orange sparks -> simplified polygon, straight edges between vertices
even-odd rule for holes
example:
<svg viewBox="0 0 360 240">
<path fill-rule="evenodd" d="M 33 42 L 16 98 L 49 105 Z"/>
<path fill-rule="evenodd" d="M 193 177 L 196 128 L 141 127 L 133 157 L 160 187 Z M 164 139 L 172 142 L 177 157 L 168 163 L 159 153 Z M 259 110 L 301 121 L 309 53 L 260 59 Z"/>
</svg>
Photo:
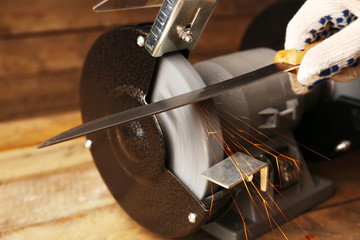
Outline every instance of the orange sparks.
<svg viewBox="0 0 360 240">
<path fill-rule="evenodd" d="M 247 177 L 243 168 L 237 164 L 237 160 L 232 156 L 237 152 L 243 152 L 255 159 L 257 158 L 251 154 L 252 150 L 256 149 L 265 155 L 272 157 L 278 173 L 279 183 L 281 189 L 281 169 L 279 159 L 291 163 L 301 173 L 301 169 L 299 165 L 299 161 L 280 152 L 277 146 L 281 144 L 262 132 L 245 120 L 251 121 L 252 123 L 261 124 L 253 120 L 243 116 L 237 116 L 225 111 L 227 118 L 217 112 L 218 116 L 220 116 L 223 124 L 221 130 L 217 129 L 218 125 L 216 121 L 209 112 L 209 106 L 204 107 L 200 104 L 197 104 L 200 113 L 205 126 L 207 136 L 213 138 L 217 143 L 221 145 L 227 157 L 229 157 L 235 167 L 242 177 Z M 288 239 L 286 235 L 275 220 L 273 215 L 279 212 L 285 221 L 289 222 L 285 215 L 269 192 L 266 192 L 265 198 L 254 182 L 250 180 L 250 186 L 244 180 L 244 186 L 252 202 L 259 212 L 262 218 L 269 223 L 270 227 L 274 232 L 274 224 L 281 233 L 284 238 Z M 251 234 L 240 209 L 230 191 L 228 191 L 238 212 L 243 222 L 245 236 L 248 240 L 248 234 Z M 305 148 L 326 159 L 330 159 L 303 145 L 283 134 L 272 129 L 268 129 L 278 136 L 295 143 Z M 265 209 L 266 217 L 262 214 L 256 201 L 249 187 L 255 188 L 256 197 L 262 200 L 259 205 Z M 268 184 L 277 192 L 279 196 L 284 197 L 274 184 L 268 180 Z M 306 234 L 306 240 L 315 240 L 314 236 L 307 234 L 303 228 L 296 223 Z M 243 129 L 228 118 L 229 117 L 244 125 Z M 212 197 L 209 216 L 210 221 L 214 199 Z M 249 129 L 258 136 L 253 135 L 245 129 Z M 211 183 L 211 193 L 213 196 L 213 186 Z M 215 107 L 211 111 L 216 112 Z M 246 148 L 250 145 L 250 150 Z M 225 179 L 224 174 L 221 172 Z"/>
</svg>

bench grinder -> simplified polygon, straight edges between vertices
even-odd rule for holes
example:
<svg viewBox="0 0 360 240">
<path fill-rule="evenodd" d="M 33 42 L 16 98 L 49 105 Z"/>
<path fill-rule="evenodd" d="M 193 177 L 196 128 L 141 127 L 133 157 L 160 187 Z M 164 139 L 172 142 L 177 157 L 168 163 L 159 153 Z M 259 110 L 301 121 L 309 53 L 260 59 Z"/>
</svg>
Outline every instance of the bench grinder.
<svg viewBox="0 0 360 240">
<path fill-rule="evenodd" d="M 261 80 L 207 100 L 131 121 L 87 134 L 92 156 L 101 175 L 119 205 L 137 222 L 146 228 L 167 238 L 176 238 L 188 236 L 201 228 L 220 239 L 252 239 L 270 230 L 273 223 L 281 224 L 332 195 L 332 185 L 329 181 L 310 174 L 297 144 L 293 139 L 292 131 L 298 124 L 304 112 L 314 106 L 322 96 L 323 89 L 321 85 L 305 96 L 293 95 L 287 73 L 283 74 Z M 80 84 L 81 113 L 84 123 L 124 111 L 213 85 L 272 64 L 275 51 L 268 48 L 258 48 L 234 53 L 191 65 L 187 59 L 189 51 L 193 49 L 218 0 L 164 0 L 125 1 L 106 0 L 94 7 L 96 11 L 106 11 L 126 8 L 162 6 L 154 23 L 134 26 L 121 26 L 107 32 L 98 38 L 90 50 L 85 61 Z"/>
</svg>

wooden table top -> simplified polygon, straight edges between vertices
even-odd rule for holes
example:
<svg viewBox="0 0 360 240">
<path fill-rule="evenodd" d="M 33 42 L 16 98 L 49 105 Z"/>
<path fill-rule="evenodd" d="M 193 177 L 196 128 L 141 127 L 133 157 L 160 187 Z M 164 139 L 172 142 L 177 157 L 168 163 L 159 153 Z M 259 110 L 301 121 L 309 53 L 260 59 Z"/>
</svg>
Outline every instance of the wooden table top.
<svg viewBox="0 0 360 240">
<path fill-rule="evenodd" d="M 101 179 L 88 151 L 84 146 L 84 139 L 79 139 L 41 150 L 37 150 L 33 147 L 28 147 L 0 152 L 0 239 L 133 239 L 164 239 L 146 230 L 133 221 L 115 202 Z M 287 238 L 296 240 L 317 239 L 339 239 L 356 240 L 360 239 L 360 150 L 356 150 L 330 162 L 309 163 L 310 171 L 334 181 L 336 192 L 334 196 L 325 202 L 305 213 L 281 227 Z M 258 238 L 262 240 L 273 239 L 286 239 L 278 229 Z M 214 239 L 202 230 L 185 239 Z"/>
</svg>

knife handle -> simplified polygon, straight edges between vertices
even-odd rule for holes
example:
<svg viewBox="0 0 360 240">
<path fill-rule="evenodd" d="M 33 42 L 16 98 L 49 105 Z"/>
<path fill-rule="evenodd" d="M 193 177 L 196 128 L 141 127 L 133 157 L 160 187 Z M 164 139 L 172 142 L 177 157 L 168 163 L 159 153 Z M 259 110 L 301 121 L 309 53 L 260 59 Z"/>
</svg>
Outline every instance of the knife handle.
<svg viewBox="0 0 360 240">
<path fill-rule="evenodd" d="M 307 52 L 309 50 L 322 41 L 319 41 L 305 46 L 304 50 L 290 49 L 281 50 L 276 53 L 274 58 L 274 62 L 277 63 L 286 63 L 294 65 L 300 65 L 302 61 L 303 58 Z M 298 70 L 298 67 L 295 71 L 296 74 Z"/>
</svg>

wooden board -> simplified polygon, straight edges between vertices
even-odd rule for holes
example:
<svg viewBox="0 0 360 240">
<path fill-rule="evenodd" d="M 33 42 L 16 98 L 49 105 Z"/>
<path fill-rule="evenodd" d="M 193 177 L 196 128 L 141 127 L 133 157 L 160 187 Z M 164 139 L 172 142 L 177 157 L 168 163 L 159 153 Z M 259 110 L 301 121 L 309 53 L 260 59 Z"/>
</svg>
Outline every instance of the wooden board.
<svg viewBox="0 0 360 240">
<path fill-rule="evenodd" d="M 59 32 L 60 34 L 72 31 L 91 31 L 91 29 L 107 26 L 130 24 L 135 24 L 154 20 L 159 8 L 153 8 L 103 13 L 94 13 L 91 8 L 96 4 L 100 2 L 99 0 L 87 0 L 67 1 L 55 0 L 51 1 L 41 0 L 4 0 L 0 2 L 0 14 L 1 18 L 0 25 L 0 37 L 6 38 L 23 37 L 30 37 L 33 35 L 49 34 Z M 215 17 L 224 16 L 228 18 L 235 16 L 253 16 L 257 14 L 267 6 L 277 1 L 275 0 L 228 0 L 219 2 L 213 15 Z"/>
<path fill-rule="evenodd" d="M 81 122 L 80 113 L 77 111 L 73 112 L 67 112 L 58 114 L 42 116 L 37 116 L 37 117 L 0 122 L 0 151 L 21 148 L 28 146 L 34 146 L 39 144 L 49 138 L 65 130 L 80 124 Z"/>
<path fill-rule="evenodd" d="M 162 239 L 161 237 L 146 230 L 133 221 L 114 201 L 100 177 L 92 162 L 90 154 L 84 146 L 84 139 L 80 139 L 42 150 L 37 150 L 32 147 L 15 150 L 0 152 L 0 239 L 56 239 L 61 235 L 63 239 L 118 239 Z M 359 149 L 331 162 L 311 163 L 310 168 L 318 174 L 323 175 L 334 181 L 337 190 L 335 196 L 320 206 L 313 209 L 281 227 L 288 239 L 329 239 L 360 239 L 360 196 L 360 177 L 357 173 L 360 163 L 357 159 L 360 155 Z M 269 233 L 258 239 L 285 239 L 280 230 L 275 229 L 273 233 Z M 205 233 L 200 231 L 186 239 L 215 239 Z"/>
<path fill-rule="evenodd" d="M 55 147 L 38 150 L 33 146 L 21 148 L 20 152 L 18 149 L 3 151 L 0 154 L 0 184 L 17 181 L 19 180 L 30 179 L 34 177 L 46 176 L 72 170 L 88 168 L 94 166 L 90 153 L 84 146 L 85 140 L 83 137 L 78 139 L 54 146 Z"/>
</svg>

